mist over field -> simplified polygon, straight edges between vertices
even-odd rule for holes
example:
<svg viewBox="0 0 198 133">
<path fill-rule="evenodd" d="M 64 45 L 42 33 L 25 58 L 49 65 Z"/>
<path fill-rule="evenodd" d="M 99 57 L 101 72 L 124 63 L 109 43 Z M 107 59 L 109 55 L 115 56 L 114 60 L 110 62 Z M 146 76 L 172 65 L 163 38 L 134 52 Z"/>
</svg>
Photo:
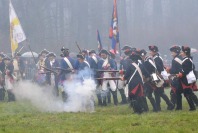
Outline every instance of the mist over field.
<svg viewBox="0 0 198 133">
<path fill-rule="evenodd" d="M 30 44 L 32 47 L 33 51 L 38 52 L 45 48 L 58 54 L 60 53 L 60 49 L 63 45 L 75 52 L 79 52 L 74 42 L 78 41 L 81 48 L 92 49 L 97 49 L 97 41 L 96 30 L 98 29 L 101 35 L 101 39 L 104 47 L 108 48 L 112 42 L 109 38 L 109 30 L 113 6 L 113 0 L 12 0 L 13 5 L 20 20 L 22 26 Z M 174 44 L 182 45 L 186 44 L 192 47 L 197 47 L 198 37 L 198 0 L 117 0 L 118 16 L 119 22 L 120 40 L 121 46 L 126 45 L 130 45 L 134 47 L 145 48 L 146 50 L 148 45 L 152 44 L 159 45 L 162 54 L 167 54 L 169 47 Z M 0 0 L 0 51 L 4 51 L 6 53 L 10 53 L 9 28 L 9 11 L 8 0 Z M 29 48 L 24 48 L 23 51 L 24 52 Z M 26 45 L 26 42 L 21 43 Z"/>
</svg>

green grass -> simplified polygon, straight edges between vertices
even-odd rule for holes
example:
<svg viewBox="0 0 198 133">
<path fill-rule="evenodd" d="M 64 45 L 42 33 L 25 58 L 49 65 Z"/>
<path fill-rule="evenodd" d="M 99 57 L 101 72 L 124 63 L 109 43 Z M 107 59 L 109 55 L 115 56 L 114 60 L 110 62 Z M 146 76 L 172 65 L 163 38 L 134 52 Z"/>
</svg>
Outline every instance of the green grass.
<svg viewBox="0 0 198 133">
<path fill-rule="evenodd" d="M 90 132 L 97 133 L 128 133 L 132 132 L 143 133 L 177 133 L 185 133 L 198 132 L 197 126 L 198 124 L 198 111 L 190 112 L 188 110 L 188 106 L 184 98 L 183 99 L 184 109 L 181 111 L 167 111 L 165 103 L 162 100 L 162 112 L 156 113 L 151 112 L 140 114 L 142 115 L 133 114 L 131 110 L 128 105 L 120 105 L 118 106 L 110 105 L 106 107 L 96 107 L 96 113 L 56 113 L 40 112 L 35 108 L 26 102 L 22 103 L 16 102 L 9 102 L 11 103 L 3 102 L 0 103 L 0 133 L 4 132 L 9 133 L 46 133 L 64 133 L 79 132 L 86 133 Z"/>
</svg>

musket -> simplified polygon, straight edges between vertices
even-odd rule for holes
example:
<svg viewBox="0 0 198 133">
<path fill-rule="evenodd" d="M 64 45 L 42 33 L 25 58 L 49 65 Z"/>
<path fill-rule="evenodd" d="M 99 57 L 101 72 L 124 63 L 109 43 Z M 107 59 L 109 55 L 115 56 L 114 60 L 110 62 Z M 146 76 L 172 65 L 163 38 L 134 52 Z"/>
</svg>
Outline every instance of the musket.
<svg viewBox="0 0 198 133">
<path fill-rule="evenodd" d="M 30 51 L 34 60 L 36 66 L 37 62 L 36 64 L 36 58 L 35 58 L 30 46 L 29 42 L 27 40 L 27 44 Z"/>
<path fill-rule="evenodd" d="M 121 78 L 119 77 L 111 77 L 107 78 L 94 78 L 97 80 L 121 80 Z"/>
<path fill-rule="evenodd" d="M 75 42 L 81 54 L 82 51 L 77 42 L 78 41 Z"/>
<path fill-rule="evenodd" d="M 38 72 L 38 74 L 43 74 L 52 73 L 49 71 L 45 72 Z"/>
<path fill-rule="evenodd" d="M 58 67 L 53 68 L 56 69 L 58 69 L 59 70 L 71 72 L 73 69 L 66 69 Z"/>
<path fill-rule="evenodd" d="M 45 67 L 41 65 L 39 66 L 47 70 L 47 71 L 54 72 L 52 73 L 59 74 L 57 72 L 51 69 Z"/>
<path fill-rule="evenodd" d="M 19 49 L 19 51 L 15 53 L 20 53 L 24 47 L 24 45 Z"/>
<path fill-rule="evenodd" d="M 100 72 L 120 72 L 120 70 L 101 70 L 95 69 L 95 71 Z M 124 70 L 124 72 L 125 72 L 125 71 Z"/>
</svg>

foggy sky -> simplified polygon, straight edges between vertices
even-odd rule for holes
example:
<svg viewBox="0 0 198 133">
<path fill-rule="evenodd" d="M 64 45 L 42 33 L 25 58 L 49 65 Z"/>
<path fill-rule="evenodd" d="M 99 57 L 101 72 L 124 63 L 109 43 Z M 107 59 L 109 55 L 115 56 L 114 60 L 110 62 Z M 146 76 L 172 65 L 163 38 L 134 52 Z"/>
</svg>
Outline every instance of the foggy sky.
<svg viewBox="0 0 198 133">
<path fill-rule="evenodd" d="M 97 41 L 96 30 L 100 30 L 101 39 L 104 47 L 108 48 L 110 46 L 111 42 L 108 35 L 111 19 L 113 4 L 113 0 L 12 0 L 15 9 L 33 51 L 38 52 L 45 48 L 60 54 L 61 45 L 67 47 L 73 51 L 78 52 L 77 48 L 75 45 L 75 41 L 77 41 L 82 49 L 97 49 Z M 198 0 L 117 0 L 120 37 L 121 46 L 128 45 L 135 47 L 148 49 L 147 46 L 151 44 L 159 46 L 160 51 L 164 54 L 169 52 L 168 50 L 170 46 L 174 44 L 183 45 L 188 45 L 197 48 L 198 36 Z M 0 0 L 0 51 L 4 51 L 6 53 L 10 53 L 9 30 L 9 23 L 8 0 Z M 23 52 L 28 49 L 26 47 Z"/>
</svg>

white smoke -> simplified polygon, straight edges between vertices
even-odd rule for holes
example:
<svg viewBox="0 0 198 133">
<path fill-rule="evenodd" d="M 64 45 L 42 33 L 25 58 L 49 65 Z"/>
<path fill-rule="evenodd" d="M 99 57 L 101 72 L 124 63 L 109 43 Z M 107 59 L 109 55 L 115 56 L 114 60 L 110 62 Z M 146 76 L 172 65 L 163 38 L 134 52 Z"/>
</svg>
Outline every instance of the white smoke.
<svg viewBox="0 0 198 133">
<path fill-rule="evenodd" d="M 86 70 L 79 74 L 82 76 L 76 75 L 75 75 L 73 80 L 68 81 L 64 82 L 64 89 L 68 96 L 67 102 L 63 102 L 61 96 L 57 97 L 53 94 L 52 87 L 48 86 L 42 87 L 36 84 L 29 81 L 20 81 L 15 87 L 14 92 L 15 96 L 18 101 L 30 101 L 30 103 L 41 111 L 46 112 L 94 112 L 94 95 L 96 87 L 96 85 L 93 79 L 89 78 L 85 78 L 83 81 L 78 78 L 83 76 L 80 74 L 87 75 L 89 72 Z"/>
</svg>

